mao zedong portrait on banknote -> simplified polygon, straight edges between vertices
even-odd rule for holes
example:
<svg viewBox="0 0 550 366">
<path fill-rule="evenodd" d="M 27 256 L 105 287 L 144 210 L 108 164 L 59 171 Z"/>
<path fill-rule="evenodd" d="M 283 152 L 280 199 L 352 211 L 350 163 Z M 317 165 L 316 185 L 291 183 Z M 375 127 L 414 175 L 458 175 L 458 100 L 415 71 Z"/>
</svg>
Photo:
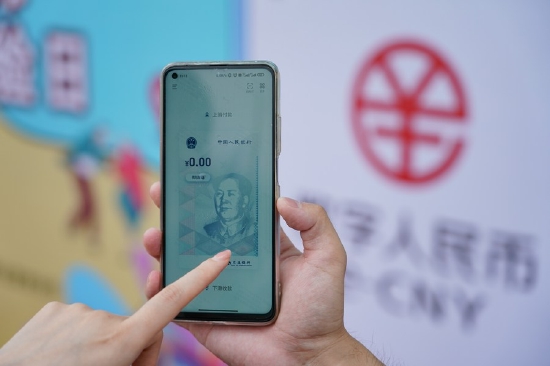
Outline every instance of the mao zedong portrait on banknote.
<svg viewBox="0 0 550 366">
<path fill-rule="evenodd" d="M 232 245 L 244 241 L 248 241 L 247 238 L 254 237 L 256 232 L 256 224 L 251 215 L 250 205 L 251 203 L 252 186 L 249 180 L 240 174 L 234 173 L 230 173 L 219 178 L 214 184 L 214 205 L 217 216 L 217 220 L 205 225 L 204 229 L 208 236 L 224 246 L 228 247 Z M 238 248 L 244 249 L 241 244 Z"/>
</svg>

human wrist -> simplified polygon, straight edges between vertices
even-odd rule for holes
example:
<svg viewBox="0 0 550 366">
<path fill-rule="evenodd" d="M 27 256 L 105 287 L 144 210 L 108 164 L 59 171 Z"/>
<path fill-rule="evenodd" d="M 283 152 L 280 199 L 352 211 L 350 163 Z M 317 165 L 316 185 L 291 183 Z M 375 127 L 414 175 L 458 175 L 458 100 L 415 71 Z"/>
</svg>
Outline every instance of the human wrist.
<svg viewBox="0 0 550 366">
<path fill-rule="evenodd" d="M 33 360 L 26 359 L 20 354 L 16 354 L 13 352 L 3 352 L 3 349 L 0 348 L 0 366 L 16 366 L 23 365 L 30 361 L 31 363 L 32 361 Z"/>
<path fill-rule="evenodd" d="M 356 365 L 367 366 L 383 366 L 384 364 L 380 361 L 363 345 L 345 331 L 341 336 L 331 344 L 325 347 L 307 362 L 308 366 L 341 365 L 352 366 Z"/>
</svg>

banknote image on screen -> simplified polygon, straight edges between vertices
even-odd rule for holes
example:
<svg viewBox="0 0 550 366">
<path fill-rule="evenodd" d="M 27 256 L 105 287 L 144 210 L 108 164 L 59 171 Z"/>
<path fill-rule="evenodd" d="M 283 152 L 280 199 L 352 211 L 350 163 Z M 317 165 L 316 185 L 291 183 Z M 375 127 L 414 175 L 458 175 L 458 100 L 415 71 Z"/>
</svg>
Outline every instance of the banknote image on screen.
<svg viewBox="0 0 550 366">
<path fill-rule="evenodd" d="M 201 254 L 212 255 L 229 248 L 235 256 L 258 256 L 257 202 L 256 198 L 257 181 L 256 177 L 250 179 L 236 172 L 224 174 L 213 179 L 211 183 L 186 184 L 180 191 L 180 200 L 189 203 L 180 209 L 180 233 L 182 234 L 180 248 L 180 255 L 192 255 Z M 197 175 L 200 180 L 204 175 Z"/>
<path fill-rule="evenodd" d="M 258 256 L 258 165 L 259 135 L 253 131 L 239 130 L 219 131 L 213 135 L 211 131 L 195 130 L 183 130 L 180 136 L 179 149 L 179 199 L 180 203 L 179 216 L 179 255 L 206 255 L 210 256 L 226 249 L 231 249 L 233 256 Z M 248 266 L 246 261 L 244 264 L 239 263 L 239 267 Z"/>
</svg>

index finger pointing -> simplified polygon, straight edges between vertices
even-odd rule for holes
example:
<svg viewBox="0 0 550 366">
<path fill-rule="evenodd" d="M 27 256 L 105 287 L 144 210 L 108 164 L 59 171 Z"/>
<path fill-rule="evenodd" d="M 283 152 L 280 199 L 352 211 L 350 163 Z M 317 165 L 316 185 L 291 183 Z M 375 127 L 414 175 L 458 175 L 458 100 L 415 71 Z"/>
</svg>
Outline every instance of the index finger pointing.
<svg viewBox="0 0 550 366">
<path fill-rule="evenodd" d="M 201 292 L 226 268 L 231 254 L 231 250 L 226 250 L 203 262 L 197 267 L 173 283 L 167 286 L 163 289 L 147 302 L 130 317 L 125 320 L 133 336 L 146 340 L 158 333 L 180 313 L 183 308 Z"/>
</svg>

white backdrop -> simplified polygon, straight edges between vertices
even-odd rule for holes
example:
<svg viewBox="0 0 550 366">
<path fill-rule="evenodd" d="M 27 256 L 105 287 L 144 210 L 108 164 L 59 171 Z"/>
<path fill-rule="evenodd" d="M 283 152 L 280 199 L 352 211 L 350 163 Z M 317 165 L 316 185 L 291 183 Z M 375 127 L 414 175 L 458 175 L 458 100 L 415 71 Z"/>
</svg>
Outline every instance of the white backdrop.
<svg viewBox="0 0 550 366">
<path fill-rule="evenodd" d="M 280 160 L 281 194 L 325 205 L 348 251 L 346 325 L 350 332 L 390 365 L 544 365 L 550 357 L 550 275 L 550 232 L 548 222 L 550 215 L 550 2 L 532 2 L 344 1 L 333 2 L 276 0 L 247 2 L 245 58 L 273 60 L 279 67 L 282 79 L 282 154 Z"/>
</svg>

